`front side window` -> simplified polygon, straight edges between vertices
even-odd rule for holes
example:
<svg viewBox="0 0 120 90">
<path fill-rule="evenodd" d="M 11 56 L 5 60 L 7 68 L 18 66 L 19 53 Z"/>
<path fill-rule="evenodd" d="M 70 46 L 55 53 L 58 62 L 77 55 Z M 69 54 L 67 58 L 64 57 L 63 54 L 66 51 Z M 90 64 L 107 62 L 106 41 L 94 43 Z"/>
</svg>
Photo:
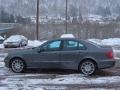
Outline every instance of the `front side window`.
<svg viewBox="0 0 120 90">
<path fill-rule="evenodd" d="M 55 41 L 51 42 L 44 46 L 42 47 L 46 50 L 59 50 L 60 49 L 61 41 Z"/>
</svg>

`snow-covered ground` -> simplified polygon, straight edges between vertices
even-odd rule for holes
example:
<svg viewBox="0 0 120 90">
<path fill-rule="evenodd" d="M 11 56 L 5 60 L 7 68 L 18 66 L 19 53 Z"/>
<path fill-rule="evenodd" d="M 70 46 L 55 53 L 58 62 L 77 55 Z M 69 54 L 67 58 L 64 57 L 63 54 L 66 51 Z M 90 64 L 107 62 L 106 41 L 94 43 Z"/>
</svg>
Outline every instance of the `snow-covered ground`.
<svg viewBox="0 0 120 90">
<path fill-rule="evenodd" d="M 17 74 L 12 72 L 8 69 L 3 66 L 4 67 L 0 67 L 0 90 L 10 90 L 8 89 L 13 90 L 68 90 L 67 87 L 67 85 L 71 85 L 70 86 L 74 85 L 78 85 L 78 86 L 82 85 L 86 85 L 87 88 L 87 85 L 107 85 L 116 83 L 120 83 L 120 76 L 113 76 L 97 77 L 85 77 L 84 75 L 80 74 L 76 73 L 78 74 L 67 74 L 63 75 L 57 74 L 39 74 L 35 73 L 31 74 L 28 73 L 24 74 Z M 108 90 L 103 88 L 102 90 L 104 90 Z M 97 90 L 101 90 L 101 89 L 98 88 Z M 92 88 L 91 90 L 93 90 Z M 95 88 L 94 90 L 96 90 Z M 51 76 L 53 77 L 50 77 Z"/>
<path fill-rule="evenodd" d="M 83 75 L 78 73 L 76 74 L 67 74 L 63 75 L 59 74 L 41 74 L 37 73 L 29 74 L 30 73 L 22 74 L 17 74 L 12 72 L 8 69 L 4 67 L 4 63 L 2 62 L 0 62 L 0 90 L 10 90 L 8 89 L 13 90 L 47 90 L 45 89 L 52 90 L 66 90 L 67 87 L 65 86 L 70 85 L 102 85 L 106 84 L 107 85 L 109 84 L 120 83 L 120 76 L 113 76 L 97 77 L 87 77 Z M 64 85 L 61 87 L 59 87 L 59 85 Z M 51 76 L 53 77 L 48 77 Z M 108 89 L 103 89 L 106 90 Z"/>
<path fill-rule="evenodd" d="M 0 49 L 3 49 L 4 47 L 4 45 L 2 44 L 0 44 Z"/>
</svg>

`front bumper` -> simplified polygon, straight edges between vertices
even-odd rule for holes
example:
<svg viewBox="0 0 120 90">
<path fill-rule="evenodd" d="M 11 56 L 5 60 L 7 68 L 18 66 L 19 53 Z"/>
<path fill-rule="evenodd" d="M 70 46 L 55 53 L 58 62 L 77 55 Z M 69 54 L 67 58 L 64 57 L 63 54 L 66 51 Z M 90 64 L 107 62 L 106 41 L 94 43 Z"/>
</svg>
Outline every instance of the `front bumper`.
<svg viewBox="0 0 120 90">
<path fill-rule="evenodd" d="M 10 60 L 7 56 L 4 60 L 5 66 L 6 67 L 10 68 Z"/>
<path fill-rule="evenodd" d="M 4 45 L 5 48 L 16 48 L 20 46 L 18 45 L 16 45 L 12 44 L 10 45 Z"/>
</svg>

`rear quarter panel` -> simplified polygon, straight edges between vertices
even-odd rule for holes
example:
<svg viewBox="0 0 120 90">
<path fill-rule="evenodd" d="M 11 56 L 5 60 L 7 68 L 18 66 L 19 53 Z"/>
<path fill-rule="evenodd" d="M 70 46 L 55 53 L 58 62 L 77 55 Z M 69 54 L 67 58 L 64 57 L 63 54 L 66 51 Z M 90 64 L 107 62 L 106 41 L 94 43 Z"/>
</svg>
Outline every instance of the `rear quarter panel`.
<svg viewBox="0 0 120 90">
<path fill-rule="evenodd" d="M 107 52 L 112 51 L 113 51 L 112 48 L 113 47 L 109 47 L 99 46 L 93 45 L 88 43 L 87 46 L 88 47 L 87 50 L 88 53 L 87 53 L 86 57 L 90 57 L 91 58 L 96 62 L 99 69 L 106 68 L 114 66 L 115 60 L 113 59 L 108 58 L 107 53 Z"/>
<path fill-rule="evenodd" d="M 90 56 L 97 60 L 103 60 L 108 59 L 107 54 L 108 51 L 113 51 L 112 48 L 113 47 L 104 47 L 97 45 L 99 46 L 92 44 L 88 43 L 87 46 L 88 57 L 89 56 Z"/>
</svg>

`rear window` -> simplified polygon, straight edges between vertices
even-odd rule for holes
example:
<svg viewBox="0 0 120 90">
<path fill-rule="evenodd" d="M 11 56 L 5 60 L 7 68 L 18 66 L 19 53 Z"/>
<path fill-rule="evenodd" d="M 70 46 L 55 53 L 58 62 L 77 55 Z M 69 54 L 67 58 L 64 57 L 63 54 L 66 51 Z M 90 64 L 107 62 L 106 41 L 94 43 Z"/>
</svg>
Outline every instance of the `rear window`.
<svg viewBox="0 0 120 90">
<path fill-rule="evenodd" d="M 89 43 L 99 48 L 100 48 L 102 47 L 103 46 L 96 43 L 90 41 L 86 41 Z"/>
</svg>

